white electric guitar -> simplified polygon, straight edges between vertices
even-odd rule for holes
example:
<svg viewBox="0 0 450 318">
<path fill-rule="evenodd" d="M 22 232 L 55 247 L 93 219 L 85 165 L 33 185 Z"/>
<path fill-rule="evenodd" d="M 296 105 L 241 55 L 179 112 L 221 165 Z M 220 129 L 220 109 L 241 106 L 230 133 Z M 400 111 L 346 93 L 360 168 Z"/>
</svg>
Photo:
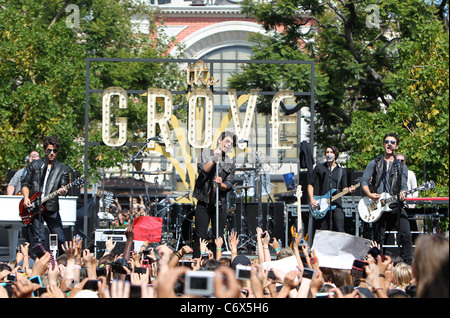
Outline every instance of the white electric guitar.
<svg viewBox="0 0 450 318">
<path fill-rule="evenodd" d="M 390 204 L 400 201 L 399 195 L 392 196 L 385 192 L 380 195 L 380 198 L 376 201 L 371 200 L 370 198 L 366 196 L 361 198 L 358 205 L 358 209 L 359 215 L 364 222 L 371 223 L 375 222 L 381 217 L 382 213 L 391 211 Z M 435 185 L 433 181 L 429 181 L 416 188 L 406 191 L 406 195 L 413 193 L 417 191 L 421 191 L 435 188 Z"/>
</svg>

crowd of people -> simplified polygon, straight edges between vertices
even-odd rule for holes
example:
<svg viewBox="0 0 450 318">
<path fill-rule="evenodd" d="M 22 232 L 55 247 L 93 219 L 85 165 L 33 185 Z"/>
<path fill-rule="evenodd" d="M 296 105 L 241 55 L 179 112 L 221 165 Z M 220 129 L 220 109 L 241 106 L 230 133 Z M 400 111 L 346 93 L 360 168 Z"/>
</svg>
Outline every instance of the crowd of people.
<svg viewBox="0 0 450 318">
<path fill-rule="evenodd" d="M 433 298 L 448 298 L 449 243 L 447 238 L 437 234 L 423 234 L 417 238 L 413 265 L 407 264 L 397 257 L 380 254 L 375 259 L 370 251 L 364 260 L 364 275 L 354 275 L 352 270 L 347 270 L 321 267 L 319 259 L 314 249 L 301 244 L 301 234 L 295 237 L 292 247 L 280 248 L 277 238 L 271 238 L 267 232 L 257 228 L 257 255 L 253 258 L 238 252 L 239 236 L 233 231 L 227 239 L 231 254 L 225 252 L 224 238 L 218 237 L 213 245 L 204 240 L 200 241 L 201 258 L 192 258 L 192 248 L 187 245 L 176 251 L 166 245 L 146 242 L 137 250 L 132 250 L 134 235 L 133 226 L 130 222 L 125 233 L 127 240 L 122 254 L 115 256 L 112 252 L 116 243 L 111 240 L 107 241 L 104 253 L 95 257 L 92 251 L 82 248 L 84 242 L 78 236 L 65 242 L 56 258 L 49 251 L 35 259 L 29 257 L 29 242 L 21 245 L 15 259 L 7 263 L 0 263 L 0 298 L 169 298 L 186 297 L 209 298 L 242 298 L 253 299 L 276 298 Z M 295 266 L 288 270 L 271 267 L 271 263 L 290 257 L 296 260 Z M 212 287 L 198 286 L 191 277 L 194 272 L 202 279 L 209 279 Z M 216 254 L 208 249 L 210 245 L 216 247 Z M 375 242 L 371 248 L 378 248 Z"/>
</svg>

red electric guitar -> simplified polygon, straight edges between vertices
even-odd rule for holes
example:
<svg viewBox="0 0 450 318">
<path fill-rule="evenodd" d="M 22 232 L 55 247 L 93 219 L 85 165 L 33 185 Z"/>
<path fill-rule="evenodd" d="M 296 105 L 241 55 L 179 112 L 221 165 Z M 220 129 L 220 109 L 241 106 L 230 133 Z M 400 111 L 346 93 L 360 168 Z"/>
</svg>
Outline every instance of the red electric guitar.
<svg viewBox="0 0 450 318">
<path fill-rule="evenodd" d="M 58 195 L 58 190 L 47 195 L 41 199 L 41 207 L 38 207 L 36 202 L 39 196 L 41 196 L 42 192 L 38 192 L 33 195 L 30 199 L 31 203 L 31 207 L 28 208 L 24 206 L 24 199 L 21 200 L 19 204 L 19 214 L 24 224 L 28 224 L 31 223 L 35 216 L 45 211 L 45 207 L 42 204 Z M 78 178 L 72 182 L 62 187 L 66 190 L 70 189 L 72 187 L 78 186 L 84 183 L 84 176 Z"/>
</svg>

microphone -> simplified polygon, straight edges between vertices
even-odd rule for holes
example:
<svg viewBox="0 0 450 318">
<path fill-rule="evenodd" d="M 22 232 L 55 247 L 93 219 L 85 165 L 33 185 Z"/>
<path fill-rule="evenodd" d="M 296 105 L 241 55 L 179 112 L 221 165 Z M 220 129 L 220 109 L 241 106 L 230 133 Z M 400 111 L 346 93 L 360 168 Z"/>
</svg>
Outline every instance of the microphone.
<svg viewBox="0 0 450 318">
<path fill-rule="evenodd" d="M 332 160 L 332 155 L 328 155 L 328 160 L 332 161 L 330 160 Z"/>
<path fill-rule="evenodd" d="M 388 149 L 393 150 L 393 146 L 389 144 L 388 147 Z"/>
<path fill-rule="evenodd" d="M 247 140 L 238 140 L 238 143 L 245 143 L 243 142 L 247 143 L 250 141 Z"/>
<path fill-rule="evenodd" d="M 29 156 L 28 155 L 25 159 L 25 163 L 29 160 Z"/>
</svg>

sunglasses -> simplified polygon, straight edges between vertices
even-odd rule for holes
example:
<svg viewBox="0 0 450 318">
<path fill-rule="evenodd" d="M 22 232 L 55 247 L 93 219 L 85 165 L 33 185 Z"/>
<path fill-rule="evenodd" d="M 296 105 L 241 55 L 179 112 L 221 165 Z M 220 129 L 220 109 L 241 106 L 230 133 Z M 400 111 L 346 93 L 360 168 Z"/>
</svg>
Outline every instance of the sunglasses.
<svg viewBox="0 0 450 318">
<path fill-rule="evenodd" d="M 47 148 L 46 153 L 49 154 L 53 151 L 54 154 L 55 152 L 55 155 L 58 151 L 58 149 L 48 149 Z"/>
<path fill-rule="evenodd" d="M 391 143 L 393 145 L 397 144 L 396 143 L 396 141 L 394 140 L 384 140 L 384 144 L 388 144 Z"/>
</svg>

